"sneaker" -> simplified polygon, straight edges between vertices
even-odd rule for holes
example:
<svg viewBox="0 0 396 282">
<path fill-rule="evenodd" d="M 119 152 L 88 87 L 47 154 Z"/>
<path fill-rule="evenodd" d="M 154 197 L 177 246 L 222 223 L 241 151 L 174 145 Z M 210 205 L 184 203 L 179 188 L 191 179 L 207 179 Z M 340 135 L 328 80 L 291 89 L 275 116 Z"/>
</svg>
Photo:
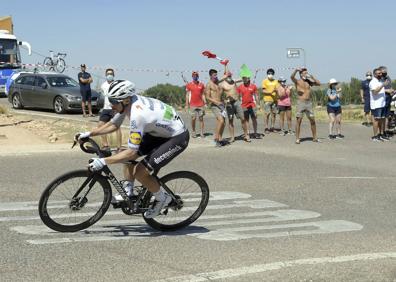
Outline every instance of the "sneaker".
<svg viewBox="0 0 396 282">
<path fill-rule="evenodd" d="M 388 142 L 389 141 L 391 140 L 387 137 L 383 135 L 380 135 L 378 136 L 380 140 Z"/>
<path fill-rule="evenodd" d="M 153 218 L 159 215 L 162 209 L 166 207 L 172 200 L 171 196 L 168 193 L 164 192 L 164 197 L 162 201 L 159 201 L 155 200 L 151 208 L 148 209 L 144 214 L 145 218 Z"/>
<path fill-rule="evenodd" d="M 377 136 L 374 136 L 370 139 L 374 142 L 384 142 Z"/>
<path fill-rule="evenodd" d="M 345 135 L 339 134 L 335 136 L 337 139 L 342 139 L 345 137 L 343 136 Z"/>
<path fill-rule="evenodd" d="M 132 197 L 134 194 L 133 184 L 130 183 L 132 182 L 127 181 L 123 181 L 122 184 L 124 191 L 125 189 L 128 197 Z M 118 193 L 114 195 L 113 194 L 111 201 L 112 204 L 119 203 L 125 201 L 123 197 Z"/>
<path fill-rule="evenodd" d="M 331 140 L 336 139 L 336 135 L 328 135 L 328 138 Z"/>
</svg>

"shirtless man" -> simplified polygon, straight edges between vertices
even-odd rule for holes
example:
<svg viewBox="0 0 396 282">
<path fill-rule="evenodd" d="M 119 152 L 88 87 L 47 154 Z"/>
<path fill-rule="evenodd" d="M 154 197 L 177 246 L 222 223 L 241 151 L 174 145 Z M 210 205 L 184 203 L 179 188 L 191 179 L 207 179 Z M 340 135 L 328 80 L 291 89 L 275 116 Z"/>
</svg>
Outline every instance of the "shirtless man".
<svg viewBox="0 0 396 282">
<path fill-rule="evenodd" d="M 225 119 L 226 114 L 225 109 L 224 102 L 222 98 L 222 91 L 219 85 L 218 86 L 219 81 L 217 75 L 217 71 L 212 68 L 209 72 L 210 80 L 207 84 L 205 88 L 205 93 L 206 101 L 208 102 L 211 109 L 217 121 L 216 126 L 214 137 L 215 145 L 216 147 L 220 147 L 224 145 L 222 139 L 222 135 L 224 130 L 225 124 Z"/>
<path fill-rule="evenodd" d="M 300 145 L 300 131 L 303 114 L 305 113 L 310 121 L 313 138 L 313 142 L 318 142 L 316 131 L 316 126 L 311 98 L 311 86 L 320 86 L 320 81 L 319 81 L 307 72 L 307 68 L 298 68 L 294 70 L 291 76 L 291 80 L 295 83 L 296 88 L 298 97 L 296 115 L 297 120 L 296 123 L 296 139 L 295 143 Z M 299 72 L 301 79 L 296 79 L 295 77 L 297 72 Z"/>
<path fill-rule="evenodd" d="M 244 117 L 243 111 L 237 90 L 237 83 L 243 81 L 241 80 L 235 81 L 232 79 L 232 75 L 228 70 L 226 65 L 225 70 L 225 78 L 220 81 L 219 85 L 226 97 L 226 109 L 229 121 L 229 130 L 231 139 L 230 142 L 235 142 L 234 116 L 237 116 L 241 121 L 242 128 L 244 132 L 244 141 L 251 142 L 248 132 L 247 122 Z"/>
</svg>

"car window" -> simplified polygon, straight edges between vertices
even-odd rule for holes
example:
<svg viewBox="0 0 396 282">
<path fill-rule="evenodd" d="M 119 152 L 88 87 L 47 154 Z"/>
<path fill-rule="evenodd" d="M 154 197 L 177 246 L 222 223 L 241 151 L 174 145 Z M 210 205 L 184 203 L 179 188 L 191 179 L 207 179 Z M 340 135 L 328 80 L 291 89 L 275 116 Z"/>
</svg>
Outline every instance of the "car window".
<svg viewBox="0 0 396 282">
<path fill-rule="evenodd" d="M 22 77 L 20 82 L 19 82 L 20 84 L 33 86 L 34 84 L 34 76 L 26 76 Z"/>
<path fill-rule="evenodd" d="M 57 77 L 55 76 L 49 76 L 51 77 L 47 77 L 47 79 L 49 83 L 52 87 L 75 87 L 78 85 L 76 81 L 68 77 L 62 76 Z"/>
<path fill-rule="evenodd" d="M 46 85 L 46 80 L 45 82 L 44 78 L 37 76 L 35 80 L 35 86 L 41 87 L 41 86 L 44 82 Z"/>
</svg>

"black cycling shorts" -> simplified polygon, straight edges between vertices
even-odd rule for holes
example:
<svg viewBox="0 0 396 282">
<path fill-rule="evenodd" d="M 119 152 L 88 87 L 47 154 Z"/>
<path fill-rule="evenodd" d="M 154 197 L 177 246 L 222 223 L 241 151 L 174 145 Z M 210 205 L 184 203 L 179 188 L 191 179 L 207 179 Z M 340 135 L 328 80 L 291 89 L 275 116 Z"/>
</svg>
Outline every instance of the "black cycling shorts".
<svg viewBox="0 0 396 282">
<path fill-rule="evenodd" d="M 146 156 L 142 161 L 145 166 L 151 171 L 158 172 L 160 168 L 166 165 L 172 160 L 186 149 L 188 145 L 189 141 L 189 133 L 187 129 L 186 131 L 176 136 L 170 138 L 166 138 L 156 137 L 149 134 L 144 134 L 142 141 L 139 148 L 138 154 L 142 156 Z"/>
</svg>

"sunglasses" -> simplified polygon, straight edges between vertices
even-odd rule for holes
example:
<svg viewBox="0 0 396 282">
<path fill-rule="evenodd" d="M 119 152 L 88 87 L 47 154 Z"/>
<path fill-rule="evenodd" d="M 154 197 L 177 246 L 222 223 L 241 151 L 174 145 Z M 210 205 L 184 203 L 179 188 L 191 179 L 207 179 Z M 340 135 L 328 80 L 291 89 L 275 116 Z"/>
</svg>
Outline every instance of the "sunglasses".
<svg viewBox="0 0 396 282">
<path fill-rule="evenodd" d="M 118 104 L 122 102 L 118 100 L 113 98 L 109 98 L 109 102 L 113 105 L 117 105 Z"/>
</svg>

